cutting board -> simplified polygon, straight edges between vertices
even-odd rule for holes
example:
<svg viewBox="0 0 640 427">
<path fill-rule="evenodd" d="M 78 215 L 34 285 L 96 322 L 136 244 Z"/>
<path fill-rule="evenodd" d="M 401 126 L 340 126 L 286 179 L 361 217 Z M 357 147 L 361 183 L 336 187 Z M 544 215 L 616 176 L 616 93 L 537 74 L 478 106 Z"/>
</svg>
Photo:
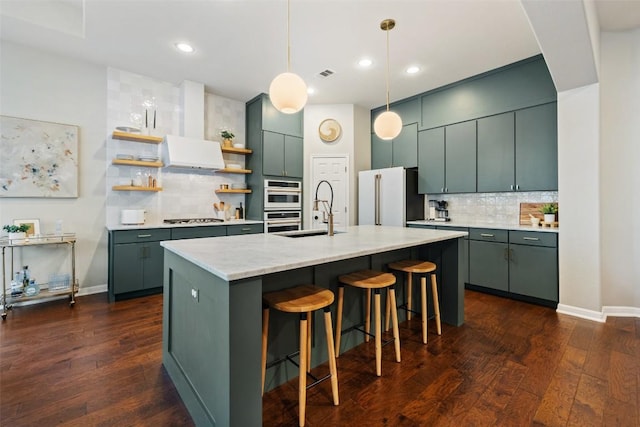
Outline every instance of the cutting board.
<svg viewBox="0 0 640 427">
<path fill-rule="evenodd" d="M 541 223 L 544 219 L 544 215 L 540 212 L 540 208 L 547 203 L 520 203 L 519 225 L 531 225 L 530 219 L 530 215 L 540 219 Z M 553 204 L 557 206 L 557 202 Z M 559 220 L 558 215 L 556 215 L 558 220 Z"/>
</svg>

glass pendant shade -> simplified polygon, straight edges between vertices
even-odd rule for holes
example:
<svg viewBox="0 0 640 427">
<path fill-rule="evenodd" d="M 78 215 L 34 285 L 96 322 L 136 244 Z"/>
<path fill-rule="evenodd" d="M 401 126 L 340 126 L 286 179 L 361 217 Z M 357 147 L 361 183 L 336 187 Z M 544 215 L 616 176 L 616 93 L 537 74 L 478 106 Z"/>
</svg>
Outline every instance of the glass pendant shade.
<svg viewBox="0 0 640 427">
<path fill-rule="evenodd" d="M 385 111 L 376 118 L 374 122 L 374 132 L 381 140 L 390 140 L 396 138 L 400 133 L 402 129 L 402 121 L 400 116 L 396 113 L 392 111 Z"/>
<path fill-rule="evenodd" d="M 275 108 L 285 114 L 292 114 L 301 110 L 305 105 L 308 98 L 307 87 L 303 79 L 294 73 L 288 72 L 284 72 L 275 77 L 272 81 L 269 88 L 269 93 L 270 99 Z"/>
</svg>

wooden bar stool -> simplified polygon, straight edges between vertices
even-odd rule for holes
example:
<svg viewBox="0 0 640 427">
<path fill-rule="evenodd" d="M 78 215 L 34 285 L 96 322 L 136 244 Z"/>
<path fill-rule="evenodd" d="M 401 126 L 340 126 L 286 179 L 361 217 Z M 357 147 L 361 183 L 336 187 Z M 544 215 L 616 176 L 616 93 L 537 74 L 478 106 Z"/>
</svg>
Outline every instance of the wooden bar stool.
<svg viewBox="0 0 640 427">
<path fill-rule="evenodd" d="M 393 270 L 407 272 L 407 301 L 406 305 L 407 313 L 407 319 L 411 320 L 411 314 L 416 312 L 412 310 L 412 278 L 413 274 L 421 274 L 421 305 L 422 327 L 422 335 L 423 343 L 427 344 L 427 306 L 426 275 L 430 273 L 434 311 L 437 330 L 437 334 L 441 336 L 441 324 L 436 275 L 435 272 L 437 267 L 434 263 L 426 261 L 416 260 L 403 260 L 388 264 L 388 268 Z M 389 307 L 387 304 L 387 320 L 389 316 L 388 312 Z"/>
<path fill-rule="evenodd" d="M 393 336 L 395 348 L 396 361 L 401 363 L 400 345 L 395 294 L 394 285 L 396 281 L 394 274 L 370 270 L 362 270 L 353 273 L 339 276 L 338 301 L 336 336 L 336 357 L 339 356 L 340 343 L 342 330 L 342 318 L 344 291 L 344 284 L 349 285 L 354 287 L 366 289 L 365 334 L 365 341 L 369 342 L 370 330 L 371 300 L 371 290 L 374 289 L 375 346 L 376 358 L 376 375 L 381 377 L 381 332 L 380 293 L 381 288 L 387 288 L 389 298 L 393 307 L 391 312 L 393 323 Z"/>
<path fill-rule="evenodd" d="M 299 387 L 299 426 L 305 426 L 306 389 L 330 377 L 334 404 L 339 405 L 337 369 L 336 365 L 331 315 L 329 306 L 334 302 L 334 295 L 332 291 L 311 285 L 301 285 L 290 288 L 263 294 L 263 319 L 262 342 L 262 391 L 264 392 L 267 352 L 269 313 L 270 308 L 276 309 L 283 312 L 300 314 Z M 326 334 L 330 375 L 316 380 L 307 386 L 306 376 L 310 370 L 311 328 L 311 319 L 312 311 L 324 309 L 325 328 Z"/>
</svg>

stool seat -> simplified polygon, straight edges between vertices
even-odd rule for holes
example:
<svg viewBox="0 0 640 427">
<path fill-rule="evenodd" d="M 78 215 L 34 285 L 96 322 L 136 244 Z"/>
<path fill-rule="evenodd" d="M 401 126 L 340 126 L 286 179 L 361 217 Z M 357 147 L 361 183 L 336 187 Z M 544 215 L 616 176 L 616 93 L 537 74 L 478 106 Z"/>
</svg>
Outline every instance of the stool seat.
<svg viewBox="0 0 640 427">
<path fill-rule="evenodd" d="M 376 289 L 385 288 L 394 284 L 395 284 L 396 280 L 395 276 L 391 273 L 387 273 L 371 270 L 363 270 L 355 272 L 346 275 L 342 275 L 338 277 L 339 282 L 352 286 L 367 289 Z"/>
<path fill-rule="evenodd" d="M 342 330 L 342 320 L 344 293 L 344 286 L 348 285 L 366 290 L 365 319 L 365 342 L 369 342 L 371 315 L 371 291 L 374 290 L 374 311 L 375 331 L 374 335 L 375 343 L 376 375 L 381 377 L 381 335 L 380 290 L 384 288 L 388 289 L 388 299 L 394 307 L 391 313 L 393 325 L 393 333 L 396 361 L 401 362 L 399 333 L 397 317 L 395 291 L 393 286 L 396 282 L 396 278 L 393 274 L 379 271 L 369 270 L 362 270 L 339 276 L 336 338 L 335 343 L 336 348 L 335 353 L 337 358 L 339 354 Z"/>
<path fill-rule="evenodd" d="M 311 285 L 301 285 L 295 287 L 267 293 L 263 294 L 263 303 L 274 309 L 285 312 L 294 313 L 301 313 L 314 311 L 323 308 L 332 304 L 334 300 L 334 294 L 328 289 L 321 288 Z"/>
<path fill-rule="evenodd" d="M 422 274 L 429 273 L 435 271 L 437 268 L 436 264 L 428 261 L 414 260 L 403 260 L 388 264 L 389 268 L 394 270 L 401 271 L 409 273 L 413 273 Z"/>
</svg>

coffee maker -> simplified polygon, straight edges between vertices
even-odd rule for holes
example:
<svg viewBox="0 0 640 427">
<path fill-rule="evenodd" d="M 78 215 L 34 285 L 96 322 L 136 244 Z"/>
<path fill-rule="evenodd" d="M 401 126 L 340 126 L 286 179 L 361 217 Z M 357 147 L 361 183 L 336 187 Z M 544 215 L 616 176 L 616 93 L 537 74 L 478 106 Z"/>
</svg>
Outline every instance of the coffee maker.
<svg viewBox="0 0 640 427">
<path fill-rule="evenodd" d="M 429 215 L 428 220 L 435 221 L 439 221 L 443 222 L 450 221 L 448 214 L 447 205 L 448 205 L 447 201 L 441 200 L 429 200 Z"/>
</svg>

